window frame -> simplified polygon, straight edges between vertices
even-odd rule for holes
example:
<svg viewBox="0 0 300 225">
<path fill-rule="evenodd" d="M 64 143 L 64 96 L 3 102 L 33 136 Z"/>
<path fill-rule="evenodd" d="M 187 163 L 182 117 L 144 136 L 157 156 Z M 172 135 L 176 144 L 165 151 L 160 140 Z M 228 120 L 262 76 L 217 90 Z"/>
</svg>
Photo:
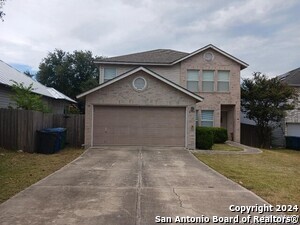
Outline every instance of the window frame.
<svg viewBox="0 0 300 225">
<path fill-rule="evenodd" d="M 215 92 L 215 70 L 202 70 L 202 92 Z M 204 80 L 204 73 L 208 71 L 211 72 L 212 72 L 212 80 Z M 205 83 L 209 83 L 212 84 L 212 90 L 204 90 Z"/>
<path fill-rule="evenodd" d="M 214 110 L 201 110 L 201 127 L 214 127 Z M 203 120 L 203 116 L 204 112 L 212 112 L 212 120 Z M 210 126 L 203 126 L 203 122 L 210 122 L 213 124 Z"/>
<path fill-rule="evenodd" d="M 117 75 L 117 69 L 114 67 L 104 67 L 103 70 L 104 68 L 103 75 L 103 82 L 106 82 L 110 80 L 115 78 Z M 114 76 L 112 78 L 106 79 L 105 76 L 105 71 L 109 69 L 112 70 L 112 68 L 115 72 Z"/>
<path fill-rule="evenodd" d="M 230 71 L 228 70 L 218 70 L 217 73 L 217 91 L 220 92 L 230 92 Z M 220 80 L 219 77 L 219 72 L 228 72 L 228 80 Z M 223 91 L 219 90 L 219 83 L 228 83 L 228 90 Z"/>
<path fill-rule="evenodd" d="M 200 71 L 196 69 L 188 69 L 187 72 L 187 77 L 186 81 L 187 79 L 187 84 L 186 86 L 188 90 L 192 92 L 196 92 L 196 93 L 199 92 L 199 73 Z M 190 80 L 189 77 L 189 71 L 192 71 L 197 72 L 197 80 Z M 189 82 L 197 82 L 197 89 L 196 91 L 194 90 L 190 90 L 189 87 Z"/>
</svg>

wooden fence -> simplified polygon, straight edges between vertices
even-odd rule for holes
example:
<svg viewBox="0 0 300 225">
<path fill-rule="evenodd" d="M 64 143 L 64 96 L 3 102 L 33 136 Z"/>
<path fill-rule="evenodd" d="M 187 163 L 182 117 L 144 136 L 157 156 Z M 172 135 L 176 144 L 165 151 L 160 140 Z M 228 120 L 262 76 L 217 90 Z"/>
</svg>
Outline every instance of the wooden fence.
<svg viewBox="0 0 300 225">
<path fill-rule="evenodd" d="M 241 138 L 240 140 L 241 144 L 242 144 L 255 147 L 260 147 L 258 134 L 257 127 L 254 125 L 245 124 L 241 123 Z M 270 139 L 269 142 L 266 144 L 270 146 Z"/>
<path fill-rule="evenodd" d="M 0 109 L 0 147 L 7 149 L 11 149 L 22 150 L 28 152 L 36 152 L 37 132 L 35 131 L 45 128 L 58 127 L 62 127 L 67 128 L 67 134 L 66 141 L 67 145 L 76 147 L 80 147 L 84 142 L 84 115 L 73 114 L 71 115 L 45 113 L 34 111 L 11 109 Z"/>
</svg>

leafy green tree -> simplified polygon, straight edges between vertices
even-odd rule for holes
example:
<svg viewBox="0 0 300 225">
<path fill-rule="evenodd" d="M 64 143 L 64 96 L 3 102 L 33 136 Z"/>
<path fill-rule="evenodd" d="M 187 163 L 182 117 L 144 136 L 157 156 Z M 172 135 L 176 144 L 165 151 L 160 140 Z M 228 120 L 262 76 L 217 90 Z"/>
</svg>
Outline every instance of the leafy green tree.
<svg viewBox="0 0 300 225">
<path fill-rule="evenodd" d="M 55 49 L 53 53 L 49 53 L 46 58 L 43 59 L 39 66 L 39 70 L 36 76 L 38 81 L 47 86 L 52 87 L 72 98 L 75 99 L 76 95 L 77 95 L 85 91 L 98 85 L 98 69 L 94 62 L 95 59 L 90 51 L 75 51 L 71 54 L 62 50 Z"/>
<path fill-rule="evenodd" d="M 49 110 L 43 102 L 40 95 L 34 94 L 32 91 L 34 90 L 33 85 L 33 83 L 31 84 L 27 87 L 22 83 L 18 83 L 14 81 L 13 82 L 12 89 L 14 93 L 11 97 L 11 98 L 15 103 L 18 109 L 32 110 L 44 112 L 49 112 Z"/>
<path fill-rule="evenodd" d="M 285 115 L 285 110 L 290 110 L 294 108 L 293 100 L 296 95 L 295 89 L 290 87 L 286 84 L 282 82 L 277 78 L 268 79 L 267 76 L 259 72 L 255 72 L 253 75 L 253 79 L 244 79 L 241 86 L 241 102 L 242 110 L 248 119 L 255 121 L 258 129 L 258 134 L 259 140 L 261 147 L 268 148 L 267 143 L 270 143 L 272 128 L 273 130 L 282 119 Z"/>
</svg>

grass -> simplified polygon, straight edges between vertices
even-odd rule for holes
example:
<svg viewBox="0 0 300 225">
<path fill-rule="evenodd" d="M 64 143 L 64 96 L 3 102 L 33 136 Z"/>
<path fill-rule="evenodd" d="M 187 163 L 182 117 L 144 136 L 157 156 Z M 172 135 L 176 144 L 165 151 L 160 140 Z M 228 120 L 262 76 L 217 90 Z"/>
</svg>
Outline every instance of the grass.
<svg viewBox="0 0 300 225">
<path fill-rule="evenodd" d="M 255 193 L 273 205 L 280 204 L 290 204 L 295 205 L 300 203 L 300 151 L 286 150 L 263 150 L 263 153 L 259 154 L 247 155 L 212 155 L 195 153 L 195 156 L 200 160 L 217 171 Z"/>
<path fill-rule="evenodd" d="M 241 151 L 244 149 L 234 146 L 233 146 L 226 144 L 215 144 L 212 146 L 212 150 L 221 151 Z"/>
<path fill-rule="evenodd" d="M 38 154 L 23 153 L 19 153 L 15 151 L 2 149 L 0 147 L 0 204 L 17 193 L 29 186 L 33 184 L 57 170 L 73 160 L 83 153 L 83 149 L 66 148 L 55 154 L 48 155 Z"/>
</svg>

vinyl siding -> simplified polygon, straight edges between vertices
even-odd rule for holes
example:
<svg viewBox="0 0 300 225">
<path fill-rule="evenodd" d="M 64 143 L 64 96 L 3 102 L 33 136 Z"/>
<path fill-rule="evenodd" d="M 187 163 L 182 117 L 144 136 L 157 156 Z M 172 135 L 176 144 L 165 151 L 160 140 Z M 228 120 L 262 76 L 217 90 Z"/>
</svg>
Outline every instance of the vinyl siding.
<svg viewBox="0 0 300 225">
<path fill-rule="evenodd" d="M 180 84 L 180 63 L 173 66 L 144 66 L 147 68 L 160 75 L 173 82 L 177 84 Z M 138 66 L 124 65 L 101 65 L 99 68 L 100 74 L 99 79 L 99 83 L 103 83 L 104 81 L 104 68 L 116 68 L 116 70 L 117 76 L 122 74 L 137 67 Z"/>
<path fill-rule="evenodd" d="M 12 104 L 12 99 L 11 101 L 10 97 L 12 94 L 13 93 L 9 90 L 11 89 L 4 86 L 0 85 L 0 108 L 8 108 L 8 106 Z"/>
</svg>

